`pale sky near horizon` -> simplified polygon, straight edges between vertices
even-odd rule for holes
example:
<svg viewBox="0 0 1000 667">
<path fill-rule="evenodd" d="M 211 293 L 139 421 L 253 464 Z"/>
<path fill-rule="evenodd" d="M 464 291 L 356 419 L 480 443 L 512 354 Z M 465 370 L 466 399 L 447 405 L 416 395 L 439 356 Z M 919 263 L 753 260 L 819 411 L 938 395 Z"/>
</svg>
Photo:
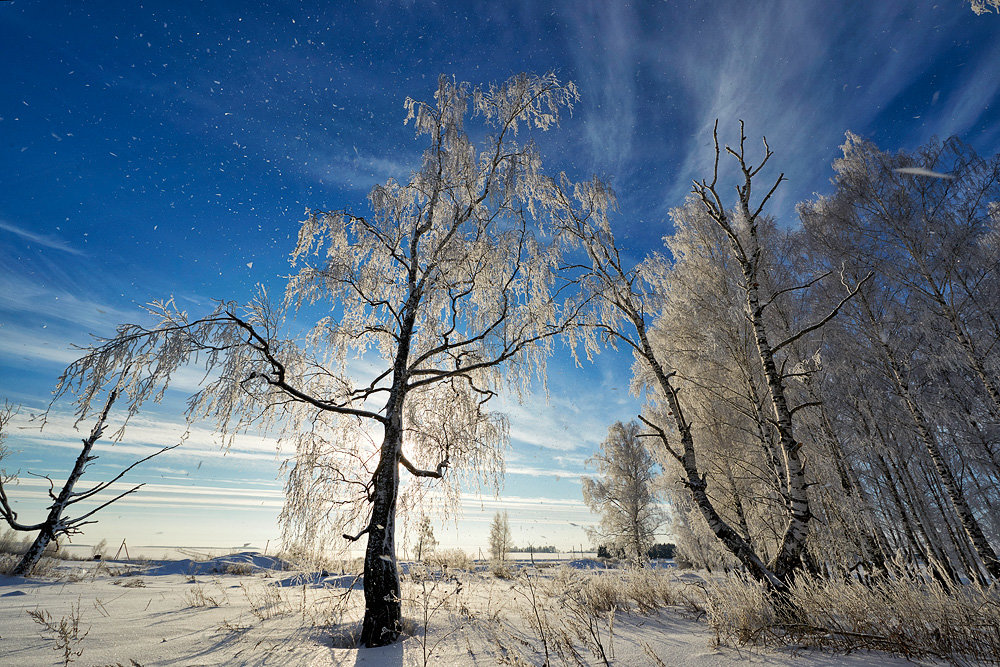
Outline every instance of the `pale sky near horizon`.
<svg viewBox="0 0 1000 667">
<path fill-rule="evenodd" d="M 233 2 L 74 3 L 15 0 L 0 5 L 0 299 L 0 397 L 24 405 L 3 467 L 64 477 L 90 422 L 73 431 L 63 402 L 44 431 L 30 430 L 27 417 L 44 410 L 58 374 L 91 335 L 111 335 L 117 323 L 141 319 L 140 304 L 173 295 L 192 315 L 207 311 L 213 298 L 245 300 L 259 282 L 278 292 L 305 207 L 366 212 L 365 194 L 388 177 L 405 178 L 424 148 L 403 121 L 405 96 L 429 99 L 441 72 L 474 83 L 498 82 L 519 71 L 554 71 L 580 88 L 581 101 L 560 128 L 538 138 L 549 170 L 611 178 L 621 203 L 613 224 L 621 243 L 637 259 L 658 248 L 669 229 L 668 209 L 681 204 L 692 180 L 711 169 L 711 126 L 716 118 L 729 141 L 742 118 L 752 147 L 765 134 L 787 179 L 770 210 L 786 225 L 795 225 L 794 203 L 829 190 L 830 166 L 848 129 L 890 150 L 915 148 L 932 137 L 958 136 L 984 155 L 1000 150 L 1000 15 L 973 15 L 966 0 L 699 2 L 268 2 L 265 8 Z M 553 544 L 564 549 L 588 543 L 582 528 L 596 520 L 583 505 L 579 479 L 611 422 L 632 418 L 641 404 L 628 394 L 630 356 L 611 351 L 578 369 L 562 350 L 550 363 L 550 396 L 505 403 L 512 424 L 506 483 L 500 498 L 469 493 L 459 524 L 438 522 L 442 542 L 475 551 L 485 545 L 489 522 L 497 509 L 508 509 L 515 543 Z M 184 445 L 129 475 L 148 487 L 104 513 L 77 541 L 190 546 L 260 546 L 279 537 L 275 519 L 281 506 L 280 458 L 270 440 L 246 437 L 224 454 L 206 425 L 199 424 Z M 198 379 L 191 374 L 159 406 L 140 413 L 123 443 L 108 447 L 85 479 L 96 481 L 155 446 L 175 444 L 182 430 L 179 402 Z M 10 495 L 22 498 L 23 519 L 38 513 L 47 483 L 25 476 Z"/>
</svg>

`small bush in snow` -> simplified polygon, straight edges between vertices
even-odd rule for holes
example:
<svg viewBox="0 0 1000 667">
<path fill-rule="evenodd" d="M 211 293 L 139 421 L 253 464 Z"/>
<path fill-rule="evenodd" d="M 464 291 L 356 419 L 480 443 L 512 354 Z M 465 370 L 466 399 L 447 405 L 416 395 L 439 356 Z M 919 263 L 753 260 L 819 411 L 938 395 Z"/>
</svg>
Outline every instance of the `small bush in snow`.
<svg viewBox="0 0 1000 667">
<path fill-rule="evenodd" d="M 429 565 L 444 568 L 467 570 L 471 568 L 472 563 L 468 554 L 460 548 L 437 550 L 426 559 Z"/>
</svg>

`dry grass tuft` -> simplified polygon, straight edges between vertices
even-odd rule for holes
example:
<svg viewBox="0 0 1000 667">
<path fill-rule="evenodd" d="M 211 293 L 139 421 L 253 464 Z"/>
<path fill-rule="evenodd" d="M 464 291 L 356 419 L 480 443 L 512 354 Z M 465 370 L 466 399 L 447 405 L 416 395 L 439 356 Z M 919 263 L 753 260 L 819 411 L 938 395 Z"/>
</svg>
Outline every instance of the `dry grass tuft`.
<svg viewBox="0 0 1000 667">
<path fill-rule="evenodd" d="M 249 604 L 250 612 L 261 621 L 292 613 L 294 608 L 289 601 L 282 594 L 280 588 L 266 584 L 257 586 L 248 586 L 242 582 L 240 586 Z"/>
<path fill-rule="evenodd" d="M 588 572 L 563 566 L 543 573 L 536 568 L 526 567 L 520 569 L 512 580 L 497 584 L 504 593 L 505 603 L 499 608 L 474 619 L 484 625 L 491 640 L 498 652 L 497 662 L 513 665 L 554 664 L 561 663 L 569 665 L 597 664 L 610 665 L 615 663 L 615 631 L 622 614 L 652 614 L 668 606 L 692 609 L 701 613 L 704 605 L 704 589 L 678 580 L 673 572 L 650 568 L 621 571 L 607 570 Z M 521 616 L 521 624 L 510 621 L 511 614 Z"/>
<path fill-rule="evenodd" d="M 47 610 L 40 609 L 30 610 L 26 612 L 33 621 L 42 627 L 43 636 L 47 636 L 55 641 L 53 649 L 62 653 L 62 663 L 65 667 L 82 655 L 83 651 L 81 644 L 89 632 L 89 628 L 83 630 L 80 625 L 81 621 L 80 603 L 78 599 L 75 605 L 71 605 L 70 613 L 56 621 Z"/>
<path fill-rule="evenodd" d="M 635 611 L 644 614 L 653 613 L 665 607 L 684 607 L 690 612 L 700 615 L 703 611 L 705 594 L 701 586 L 679 581 L 673 571 L 650 568 L 633 568 L 623 572 L 619 578 L 622 593 L 634 606 Z"/>
<path fill-rule="evenodd" d="M 21 558 L 28 550 L 35 538 L 35 534 L 25 535 L 11 529 L 3 529 L 0 533 L 0 574 L 8 574 L 19 562 Z M 66 553 L 56 541 L 52 541 L 47 546 L 31 573 L 31 577 L 47 577 L 54 576 L 56 568 L 61 560 L 67 560 Z"/>
<path fill-rule="evenodd" d="M 58 558 L 43 556 L 35 565 L 29 576 L 33 578 L 55 578 L 58 574 L 57 569 L 61 562 Z M 21 559 L 21 555 L 6 553 L 0 553 L 0 574 L 7 575 L 17 566 Z"/>
<path fill-rule="evenodd" d="M 208 593 L 202 584 L 196 583 L 185 593 L 184 599 L 189 608 L 217 607 L 222 606 L 224 596 L 217 597 Z"/>
<path fill-rule="evenodd" d="M 490 574 L 499 579 L 508 580 L 513 579 L 516 575 L 517 571 L 515 567 L 506 561 L 494 560 L 490 562 L 488 570 Z"/>
<path fill-rule="evenodd" d="M 735 573 L 728 576 L 713 580 L 707 591 L 705 611 L 709 624 L 716 636 L 716 643 L 730 645 L 765 644 L 777 622 L 777 615 L 767 593 L 762 586 L 742 573 Z"/>
<path fill-rule="evenodd" d="M 790 643 L 845 652 L 861 649 L 891 652 L 910 658 L 936 658 L 957 664 L 1000 663 L 1000 591 L 975 584 L 945 586 L 936 580 L 899 570 L 862 584 L 856 580 L 822 579 L 801 574 L 779 616 L 775 609 L 775 602 L 756 582 L 736 576 L 718 580 L 709 587 L 706 611 L 719 643 L 782 645 Z"/>
</svg>

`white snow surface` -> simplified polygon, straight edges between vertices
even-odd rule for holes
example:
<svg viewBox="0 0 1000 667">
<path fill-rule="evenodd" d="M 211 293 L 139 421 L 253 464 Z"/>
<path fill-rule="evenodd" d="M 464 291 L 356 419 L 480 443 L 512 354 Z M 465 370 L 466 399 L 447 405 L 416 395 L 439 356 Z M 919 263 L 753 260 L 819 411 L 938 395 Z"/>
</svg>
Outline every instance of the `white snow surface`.
<svg viewBox="0 0 1000 667">
<path fill-rule="evenodd" d="M 498 579 L 486 572 L 455 572 L 423 584 L 404 577 L 404 613 L 410 634 L 394 645 L 372 649 L 349 648 L 364 610 L 361 580 L 355 574 L 293 571 L 281 560 L 251 552 L 201 561 L 189 560 L 126 562 L 63 561 L 50 577 L 33 579 L 0 576 L 0 665 L 39 666 L 64 664 L 57 638 L 30 617 L 28 611 L 47 611 L 56 625 L 79 610 L 80 640 L 71 644 L 79 652 L 74 665 L 185 665 L 261 665 L 325 667 L 438 665 L 482 667 L 500 664 L 505 642 L 524 642 L 518 648 L 522 656 L 541 649 L 529 641 L 534 636 L 527 612 L 509 580 Z M 875 653 L 840 655 L 806 651 L 714 647 L 709 627 L 682 608 L 666 608 L 652 615 L 619 612 L 615 618 L 613 640 L 606 640 L 612 665 L 654 665 L 650 651 L 666 666 L 746 664 L 773 666 L 914 665 L 901 658 Z M 422 592 L 425 600 L 448 600 L 430 616 L 424 635 Z M 347 613 L 333 614 L 334 602 L 349 594 Z M 604 664 L 583 647 L 579 653 L 584 664 Z M 572 562 L 573 567 L 590 570 L 598 562 Z M 539 582 L 549 575 L 542 569 L 535 571 Z"/>
</svg>

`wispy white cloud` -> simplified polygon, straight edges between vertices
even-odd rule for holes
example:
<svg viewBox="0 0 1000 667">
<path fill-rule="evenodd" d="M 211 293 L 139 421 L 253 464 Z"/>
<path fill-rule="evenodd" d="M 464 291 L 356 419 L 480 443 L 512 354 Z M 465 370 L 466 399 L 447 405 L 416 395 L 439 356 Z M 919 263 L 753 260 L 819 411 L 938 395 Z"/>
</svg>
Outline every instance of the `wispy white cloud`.
<svg viewBox="0 0 1000 667">
<path fill-rule="evenodd" d="M 25 362 L 33 367 L 39 362 L 45 362 L 60 366 L 67 365 L 80 356 L 78 351 L 72 349 L 69 342 L 63 337 L 50 335 L 40 330 L 35 330 L 5 324 L 0 327 L 0 355 L 6 363 L 18 363 Z"/>
<path fill-rule="evenodd" d="M 549 450 L 570 451 L 590 446 L 600 441 L 600 437 L 595 438 L 595 417 L 587 414 L 568 400 L 552 398 L 546 403 L 542 397 L 533 396 L 530 404 L 520 404 L 509 400 L 497 406 L 508 415 L 510 423 L 510 435 L 515 444 L 534 446 Z M 597 433 L 601 432 L 607 425 L 597 426 Z"/>
<path fill-rule="evenodd" d="M 956 92 L 943 101 L 936 114 L 932 115 L 938 128 L 935 133 L 943 137 L 954 135 L 961 136 L 970 130 L 996 102 L 1000 91 L 1000 78 L 997 74 L 996 62 L 1000 62 L 1000 41 L 974 62 L 968 64 L 964 72 L 964 79 Z M 995 140 L 999 129 L 993 127 L 991 139 Z"/>
<path fill-rule="evenodd" d="M 746 122 L 748 156 L 756 163 L 762 154 L 761 136 L 766 135 L 775 154 L 771 178 L 783 171 L 800 185 L 803 177 L 824 166 L 825 152 L 838 145 L 845 129 L 865 125 L 881 106 L 888 104 L 908 83 L 919 66 L 912 58 L 891 55 L 881 60 L 881 67 L 863 75 L 848 65 L 838 73 L 828 72 L 825 79 L 816 66 L 840 51 L 847 20 L 843 13 L 820 17 L 814 4 L 784 1 L 765 11 L 747 5 L 721 15 L 705 17 L 711 26 L 684 36 L 676 46 L 679 69 L 674 77 L 689 100 L 685 110 L 692 132 L 683 145 L 678 177 L 664 191 L 666 206 L 678 205 L 690 190 L 691 180 L 712 177 L 712 127 L 718 118 L 721 142 L 737 145 L 739 120 Z M 879 22 L 887 16 L 850 16 L 853 31 L 868 29 L 867 21 Z M 780 189 L 772 208 L 780 209 L 791 184 Z M 735 174 L 729 159 L 721 163 L 724 178 Z M 722 39 L 705 39 L 711 33 L 726 36 Z"/>
<path fill-rule="evenodd" d="M 130 455 L 140 457 L 147 456 L 160 447 L 182 443 L 180 447 L 164 454 L 159 461 L 176 460 L 196 461 L 200 459 L 225 458 L 274 462 L 278 460 L 278 443 L 276 438 L 250 434 L 237 434 L 228 449 L 223 449 L 221 437 L 211 427 L 192 425 L 189 430 L 180 415 L 173 418 L 155 417 L 145 413 L 131 418 L 123 440 L 116 443 L 106 440 L 99 440 L 94 449 L 96 454 Z M 73 426 L 74 418 L 65 407 L 51 413 L 43 430 L 39 430 L 39 422 L 29 422 L 27 413 L 19 415 L 12 422 L 10 448 L 28 448 L 36 452 L 45 447 L 79 450 L 82 429 L 90 426 L 89 422 L 82 424 L 79 430 Z M 109 437 L 120 424 L 120 414 L 112 411 L 106 433 Z"/>
<path fill-rule="evenodd" d="M 66 289 L 48 287 L 23 277 L 4 276 L 5 287 L 0 292 L 0 311 L 6 311 L 12 315 L 11 320 L 23 321 L 27 316 L 48 322 L 56 320 L 73 325 L 71 330 L 78 332 L 81 339 L 87 339 L 89 333 L 113 333 L 114 326 L 122 322 L 141 320 L 144 314 L 139 308 L 123 309 L 71 292 Z"/>
<path fill-rule="evenodd" d="M 603 91 L 625 90 L 624 83 L 640 73 L 639 83 L 631 90 L 637 106 L 616 108 L 609 118 L 620 117 L 622 128 L 634 127 L 629 137 L 602 132 L 625 153 L 617 184 L 624 198 L 641 198 L 646 207 L 658 199 L 660 216 L 684 200 L 694 179 L 712 178 L 712 126 L 718 118 L 722 143 L 738 143 L 738 120 L 746 121 L 748 155 L 756 162 L 762 153 L 761 136 L 766 136 L 775 153 L 770 178 L 783 171 L 788 180 L 773 199 L 770 210 L 793 224 L 793 204 L 826 186 L 845 131 L 886 134 L 875 140 L 919 143 L 933 134 L 944 136 L 969 131 L 993 104 L 1000 88 L 995 71 L 1000 45 L 974 57 L 959 70 L 965 81 L 931 113 L 931 95 L 921 102 L 913 92 L 954 46 L 954 25 L 966 16 L 926 2 L 903 7 L 893 3 L 870 3 L 850 10 L 794 0 L 779 0 L 764 7 L 746 3 L 721 10 L 711 3 L 664 3 L 634 11 L 618 10 L 631 23 L 615 53 L 603 47 L 617 39 L 617 23 L 611 16 L 602 16 L 601 35 L 580 45 L 582 72 L 598 72 L 592 85 Z M 625 237 L 634 232 L 654 242 L 654 230 L 627 229 L 636 222 L 625 219 Z M 722 160 L 724 182 L 735 173 L 730 161 Z M 593 92 L 584 88 L 586 107 L 593 103 Z M 618 93 L 600 92 L 597 104 Z"/>
<path fill-rule="evenodd" d="M 519 475 L 531 477 L 541 477 L 578 480 L 585 475 L 585 473 L 557 468 L 549 468 L 520 465 L 507 465 L 505 471 L 507 475 Z"/>
<path fill-rule="evenodd" d="M 67 241 L 56 236 L 41 234 L 25 229 L 10 222 L 5 220 L 0 220 L 0 229 L 13 234 L 30 243 L 47 248 L 61 251 L 76 255 L 85 255 L 83 251 L 70 245 Z"/>
<path fill-rule="evenodd" d="M 136 322 L 145 320 L 145 314 L 138 308 L 122 308 L 95 299 L 67 288 L 51 287 L 15 274 L 0 275 L 3 285 L 0 292 L 0 357 L 7 363 L 32 370 L 35 376 L 40 371 L 50 374 L 53 382 L 58 371 L 81 356 L 81 351 L 73 346 L 85 346 L 93 341 L 93 335 L 113 335 L 116 325 L 128 321 Z"/>
<path fill-rule="evenodd" d="M 280 508 L 283 502 L 283 490 L 278 486 L 271 488 L 259 486 L 251 488 L 227 486 L 180 485 L 145 483 L 140 491 L 119 501 L 114 507 L 139 506 L 160 506 L 172 508 L 184 508 L 195 507 L 224 509 L 237 507 L 248 508 L 260 507 L 269 509 Z M 20 502 L 36 502 L 47 497 L 49 485 L 47 480 L 27 477 L 19 480 L 15 494 Z M 99 503 L 102 497 L 106 500 L 137 485 L 124 482 L 117 482 L 107 487 L 106 495 L 95 498 Z"/>
<path fill-rule="evenodd" d="M 391 177 L 398 180 L 405 180 L 413 169 L 419 165 L 419 154 L 415 152 L 408 158 L 390 158 L 369 153 L 352 146 L 350 149 L 343 149 L 339 152 L 327 149 L 318 150 L 314 148 L 300 155 L 303 170 L 323 184 L 365 191 Z"/>
<path fill-rule="evenodd" d="M 581 498 L 577 499 L 554 498 L 545 496 L 527 496 L 505 495 L 497 498 L 484 496 L 473 493 L 463 493 L 460 497 L 462 505 L 467 509 L 494 508 L 504 508 L 510 510 L 519 510 L 536 509 L 540 507 L 556 508 L 588 511 Z"/>
<path fill-rule="evenodd" d="M 573 48 L 573 54 L 583 101 L 579 110 L 585 120 L 584 130 L 593 168 L 605 174 L 620 174 L 631 158 L 636 112 L 638 63 L 634 49 L 639 31 L 635 14 L 626 4 L 591 0 L 575 3 L 572 12 L 567 14 L 571 28 L 566 38 Z"/>
</svg>

